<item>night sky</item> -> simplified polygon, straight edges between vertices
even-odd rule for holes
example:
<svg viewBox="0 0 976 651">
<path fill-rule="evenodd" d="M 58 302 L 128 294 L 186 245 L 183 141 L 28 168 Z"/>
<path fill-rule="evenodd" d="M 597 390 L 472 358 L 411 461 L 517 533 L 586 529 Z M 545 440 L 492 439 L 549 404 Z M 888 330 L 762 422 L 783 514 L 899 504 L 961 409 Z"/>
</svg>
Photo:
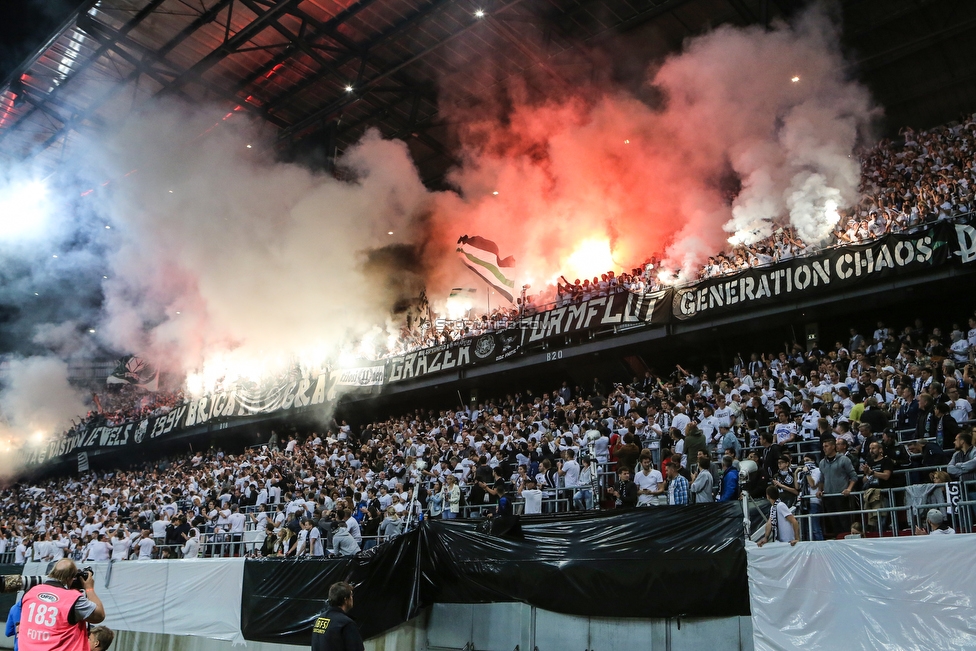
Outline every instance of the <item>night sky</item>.
<svg viewBox="0 0 976 651">
<path fill-rule="evenodd" d="M 0 83 L 4 82 L 23 60 L 39 48 L 71 13 L 75 9 L 84 3 L 79 0 L 1 0 L 0 5 Z"/>
</svg>

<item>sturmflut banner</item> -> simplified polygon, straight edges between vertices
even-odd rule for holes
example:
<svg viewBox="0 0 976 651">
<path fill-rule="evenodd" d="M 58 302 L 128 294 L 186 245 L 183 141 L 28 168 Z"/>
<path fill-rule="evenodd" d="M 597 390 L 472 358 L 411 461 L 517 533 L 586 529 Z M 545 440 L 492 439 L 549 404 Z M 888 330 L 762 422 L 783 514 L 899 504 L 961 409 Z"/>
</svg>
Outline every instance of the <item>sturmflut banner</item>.
<svg viewBox="0 0 976 651">
<path fill-rule="evenodd" d="M 702 281 L 693 286 L 674 290 L 672 312 L 675 319 L 684 320 L 709 316 L 734 309 L 738 310 L 789 299 L 797 299 L 819 292 L 838 292 L 858 284 L 873 282 L 899 274 L 917 272 L 951 263 L 968 264 L 976 260 L 976 231 L 971 224 L 973 219 L 937 222 L 909 233 L 892 234 L 868 244 L 835 248 L 816 255 L 797 258 L 768 267 L 747 270 L 735 275 Z"/>
</svg>

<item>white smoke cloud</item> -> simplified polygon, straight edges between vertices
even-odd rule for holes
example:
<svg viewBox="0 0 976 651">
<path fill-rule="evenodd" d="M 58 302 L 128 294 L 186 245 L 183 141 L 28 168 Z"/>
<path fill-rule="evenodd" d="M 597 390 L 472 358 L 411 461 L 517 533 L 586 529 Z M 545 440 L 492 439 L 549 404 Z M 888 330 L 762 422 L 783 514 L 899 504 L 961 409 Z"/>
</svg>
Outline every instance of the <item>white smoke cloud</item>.
<svg viewBox="0 0 976 651">
<path fill-rule="evenodd" d="M 86 409 L 82 395 L 68 383 L 68 370 L 65 362 L 53 356 L 8 359 L 3 366 L 4 373 L 0 381 L 3 387 L 0 391 L 0 469 L 0 478 L 8 477 L 17 471 L 17 451 L 25 446 L 39 445 L 62 433 L 70 424 L 71 420 L 85 413 Z"/>
<path fill-rule="evenodd" d="M 454 254 L 454 241 L 464 233 L 492 238 L 532 275 L 533 291 L 562 270 L 583 241 L 605 241 L 616 263 L 626 270 L 656 253 L 690 276 L 704 258 L 726 248 L 728 235 L 750 243 L 788 222 L 809 242 L 823 238 L 842 208 L 855 200 L 860 167 L 852 152 L 877 112 L 864 88 L 848 78 L 834 23 L 816 7 L 792 25 L 778 24 L 771 29 L 723 27 L 687 41 L 682 51 L 665 59 L 648 78 L 666 100 L 654 107 L 619 89 L 579 84 L 571 94 L 533 102 L 517 93 L 504 115 L 487 117 L 445 107 L 443 113 L 460 125 L 463 164 L 448 176 L 460 193 L 429 193 L 422 184 L 405 145 L 370 132 L 341 161 L 354 178 L 347 182 L 274 160 L 269 134 L 239 116 L 222 122 L 223 111 L 164 102 L 148 108 L 105 139 L 90 141 L 84 160 L 65 162 L 83 182 L 64 171 L 57 188 L 64 196 L 40 239 L 16 245 L 0 237 L 0 299 L 24 307 L 20 320 L 6 332 L 62 358 L 91 354 L 96 341 L 114 354 L 135 353 L 170 370 L 191 373 L 193 385 L 202 388 L 225 373 L 250 375 L 295 357 L 322 359 L 354 344 L 381 350 L 398 328 L 389 312 L 398 299 L 418 293 L 425 279 L 434 304 L 452 287 L 474 284 Z M 65 369 L 47 360 L 11 374 L 0 407 L 12 422 L 43 411 L 57 393 L 34 391 L 40 385 L 64 387 Z M 741 180 L 741 190 L 730 205 L 718 182 L 731 174 Z M 80 400 L 57 398 L 74 416 L 85 411 Z M 98 191 L 79 200 L 88 187 Z"/>
<path fill-rule="evenodd" d="M 370 251 L 394 244 L 412 243 L 412 221 L 422 215 L 429 200 L 403 142 L 383 140 L 371 131 L 341 161 L 356 176 L 354 181 L 339 181 L 298 166 L 273 162 L 262 137 L 249 125 L 222 123 L 212 129 L 213 113 L 165 105 L 129 123 L 102 151 L 100 168 L 114 178 L 133 168 L 139 171 L 118 184 L 104 207 L 119 240 L 109 257 L 111 279 L 104 283 L 105 307 L 98 335 L 114 348 L 135 351 L 180 370 L 201 371 L 208 360 L 220 359 L 220 365 L 266 363 L 313 351 L 331 350 L 385 323 L 396 297 L 385 279 L 373 276 L 366 267 Z"/>
<path fill-rule="evenodd" d="M 840 53 L 838 27 L 817 5 L 791 25 L 778 24 L 772 29 L 723 27 L 689 42 L 684 51 L 666 60 L 652 81 L 666 91 L 669 101 L 664 117 L 689 149 L 694 148 L 715 159 L 727 158 L 743 186 L 733 204 L 731 217 L 723 228 L 741 242 L 750 243 L 770 234 L 781 219 L 795 227 L 808 243 L 818 243 L 828 235 L 836 218 L 825 208 L 829 205 L 843 207 L 856 200 L 860 166 L 853 152 L 878 114 L 866 88 L 848 76 L 848 67 Z M 672 250 L 681 251 L 685 244 L 678 238 Z"/>
</svg>

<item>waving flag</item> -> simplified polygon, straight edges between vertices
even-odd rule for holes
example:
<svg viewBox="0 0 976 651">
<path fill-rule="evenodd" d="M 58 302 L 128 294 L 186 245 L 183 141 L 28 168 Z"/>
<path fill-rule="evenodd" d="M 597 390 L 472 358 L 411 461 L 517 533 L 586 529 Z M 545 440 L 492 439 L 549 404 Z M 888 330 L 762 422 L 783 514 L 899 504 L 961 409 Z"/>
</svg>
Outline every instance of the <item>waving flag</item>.
<svg viewBox="0 0 976 651">
<path fill-rule="evenodd" d="M 158 391 L 158 370 L 148 364 L 142 359 L 132 355 L 126 355 L 118 360 L 116 368 L 107 378 L 107 384 L 126 384 L 133 385 L 148 391 Z"/>
<path fill-rule="evenodd" d="M 466 236 L 459 238 L 457 251 L 463 263 L 480 277 L 511 302 L 515 302 L 513 291 L 515 287 L 514 272 L 515 261 L 513 257 L 501 258 L 497 245 L 493 242 L 479 236 Z"/>
</svg>

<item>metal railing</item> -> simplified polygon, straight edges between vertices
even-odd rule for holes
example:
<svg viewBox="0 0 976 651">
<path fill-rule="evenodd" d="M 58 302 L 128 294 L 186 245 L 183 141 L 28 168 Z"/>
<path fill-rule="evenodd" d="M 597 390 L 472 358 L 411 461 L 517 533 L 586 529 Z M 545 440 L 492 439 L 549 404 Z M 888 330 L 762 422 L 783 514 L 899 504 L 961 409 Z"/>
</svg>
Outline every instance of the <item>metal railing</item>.
<svg viewBox="0 0 976 651">
<path fill-rule="evenodd" d="M 812 540 L 814 522 L 819 523 L 819 531 L 824 532 L 826 521 L 852 521 L 855 516 L 865 536 L 894 537 L 916 534 L 916 528 L 924 529 L 927 511 L 938 510 L 948 517 L 954 530 L 958 533 L 968 533 L 974 531 L 974 512 L 976 508 L 976 480 L 965 480 L 931 485 L 938 500 L 913 502 L 910 489 L 914 486 L 875 488 L 849 492 L 846 496 L 842 493 L 824 494 L 818 498 L 814 495 L 800 495 L 796 503 L 794 517 L 800 522 L 801 540 Z M 819 499 L 822 510 L 824 497 L 847 501 L 848 508 L 810 513 L 808 504 L 810 500 Z M 743 495 L 743 504 L 748 520 L 749 504 L 759 507 L 753 498 Z M 763 508 L 757 508 L 764 522 L 768 519 Z M 870 506 L 865 503 L 867 499 L 877 500 L 877 506 Z M 832 531 L 835 537 L 849 533 L 849 531 Z"/>
</svg>

